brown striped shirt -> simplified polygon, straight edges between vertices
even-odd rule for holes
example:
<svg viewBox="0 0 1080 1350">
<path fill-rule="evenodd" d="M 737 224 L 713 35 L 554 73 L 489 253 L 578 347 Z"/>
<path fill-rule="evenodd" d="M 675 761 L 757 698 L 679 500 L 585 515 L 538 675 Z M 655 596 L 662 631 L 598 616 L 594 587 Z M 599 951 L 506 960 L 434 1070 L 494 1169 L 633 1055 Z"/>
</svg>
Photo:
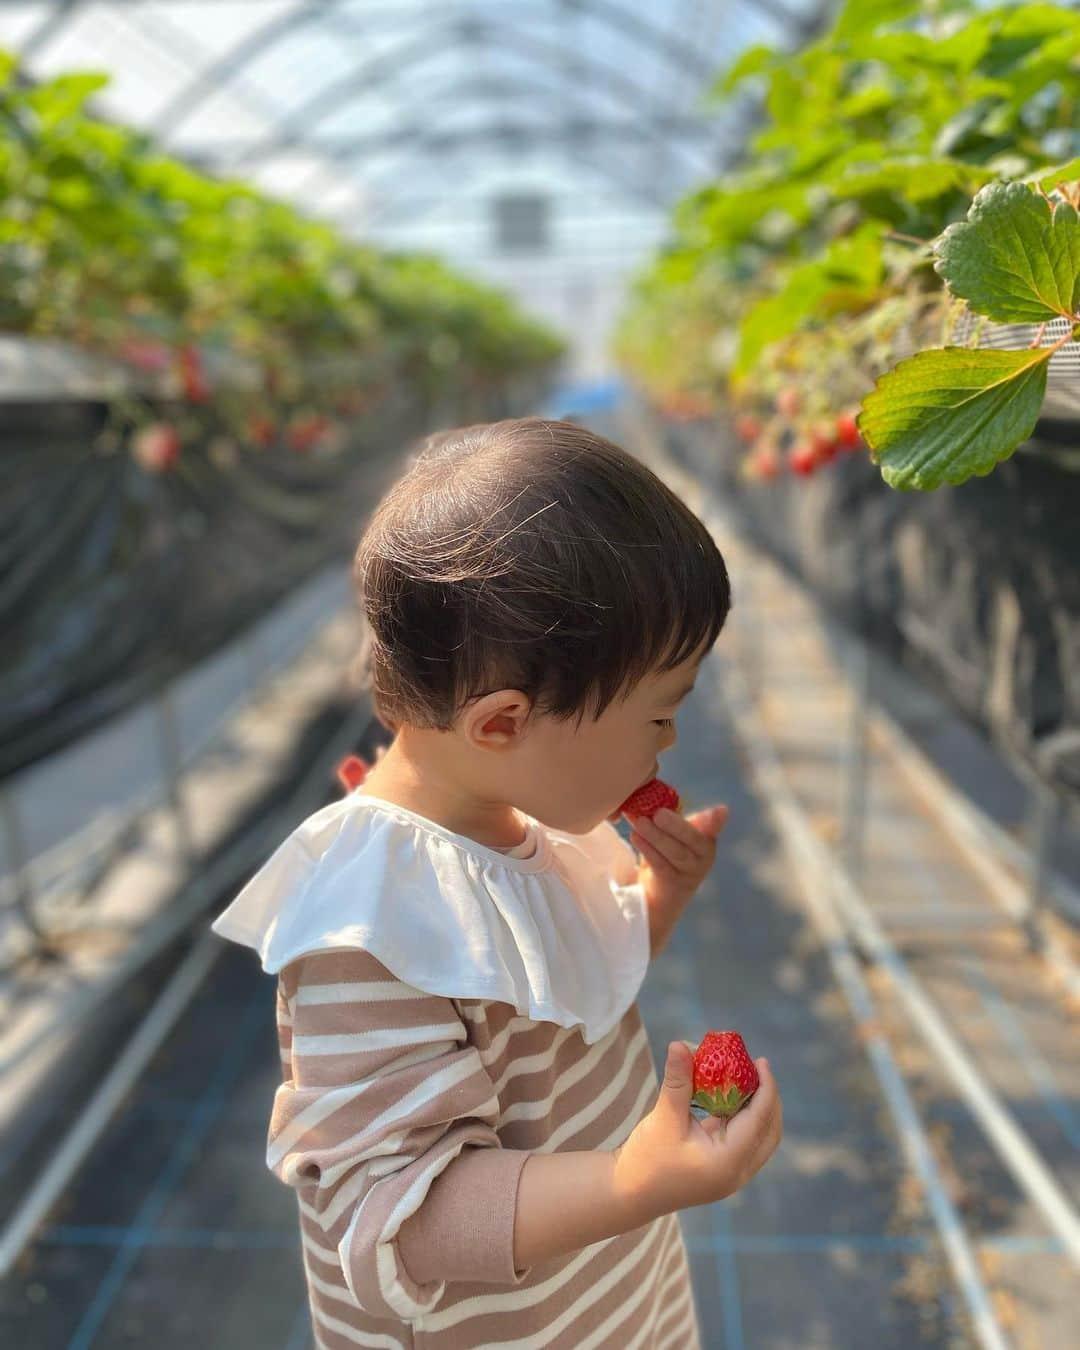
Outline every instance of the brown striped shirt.
<svg viewBox="0 0 1080 1350">
<path fill-rule="evenodd" d="M 531 1152 L 616 1148 L 655 1104 L 659 1083 L 636 1001 L 605 1037 L 586 1045 L 580 1030 L 521 1016 L 509 1003 L 434 995 L 404 983 L 371 954 L 358 948 L 336 948 L 301 956 L 278 972 L 277 1017 L 284 1080 L 275 1095 L 267 1143 L 267 1165 L 276 1177 L 297 1192 L 303 1259 L 316 1345 L 322 1350 L 406 1347 L 429 1350 L 700 1350 L 686 1251 L 677 1215 L 667 1215 L 632 1231 L 519 1271 L 513 1267 L 513 1234 L 518 1180 Z"/>
</svg>

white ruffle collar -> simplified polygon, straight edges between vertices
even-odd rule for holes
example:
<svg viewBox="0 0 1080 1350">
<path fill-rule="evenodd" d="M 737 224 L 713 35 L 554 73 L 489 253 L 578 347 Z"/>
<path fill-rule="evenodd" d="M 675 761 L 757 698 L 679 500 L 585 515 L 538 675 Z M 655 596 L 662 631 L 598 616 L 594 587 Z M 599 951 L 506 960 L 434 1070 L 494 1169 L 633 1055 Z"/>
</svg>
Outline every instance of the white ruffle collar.
<svg viewBox="0 0 1080 1350">
<path fill-rule="evenodd" d="M 637 877 L 637 856 L 608 820 L 582 836 L 554 830 L 519 811 L 537 848 L 527 857 L 516 857 L 484 846 L 399 805 L 356 790 L 311 814 L 284 840 L 210 927 L 219 936 L 257 950 L 264 970 L 274 974 L 306 952 L 345 947 L 366 949 L 403 981 L 419 989 L 449 997 L 496 1000 L 513 1005 L 520 1015 L 569 1027 L 581 1025 L 585 1043 L 593 1043 L 616 1026 L 635 999 L 646 974 L 650 952 L 646 905 Z"/>
</svg>

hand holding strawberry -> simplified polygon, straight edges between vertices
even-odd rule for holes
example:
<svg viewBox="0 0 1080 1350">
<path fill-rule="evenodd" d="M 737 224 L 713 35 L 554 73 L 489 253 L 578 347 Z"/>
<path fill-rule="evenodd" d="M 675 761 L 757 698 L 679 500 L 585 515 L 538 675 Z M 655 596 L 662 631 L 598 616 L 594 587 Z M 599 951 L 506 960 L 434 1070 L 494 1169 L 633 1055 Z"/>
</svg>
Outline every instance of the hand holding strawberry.
<svg viewBox="0 0 1080 1350">
<path fill-rule="evenodd" d="M 739 1190 L 761 1169 L 778 1147 L 783 1135 L 783 1112 L 779 1094 L 766 1057 L 752 1062 L 759 1082 L 750 1100 L 731 1119 L 711 1116 L 699 1121 L 690 1111 L 694 1082 L 694 1059 L 690 1045 L 678 1040 L 668 1045 L 664 1076 L 656 1104 L 615 1151 L 614 1184 L 631 1215 L 641 1224 L 667 1213 L 724 1199 Z"/>
<path fill-rule="evenodd" d="M 632 824 L 631 841 L 644 857 L 638 869 L 648 908 L 653 957 L 663 949 L 687 905 L 714 863 L 717 837 L 730 816 L 726 804 L 720 804 L 685 818 L 678 813 L 679 793 L 661 780 L 654 778 L 633 793 L 619 808 Z"/>
</svg>

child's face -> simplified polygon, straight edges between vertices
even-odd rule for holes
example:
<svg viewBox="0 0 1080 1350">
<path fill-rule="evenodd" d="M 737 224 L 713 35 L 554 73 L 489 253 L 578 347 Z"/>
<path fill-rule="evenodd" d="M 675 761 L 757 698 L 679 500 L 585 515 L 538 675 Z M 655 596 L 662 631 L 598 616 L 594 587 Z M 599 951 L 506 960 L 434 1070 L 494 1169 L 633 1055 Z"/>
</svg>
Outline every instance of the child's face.
<svg viewBox="0 0 1080 1350">
<path fill-rule="evenodd" d="M 617 819 L 618 806 L 639 786 L 661 772 L 659 756 L 677 742 L 674 719 L 705 653 L 700 651 L 684 663 L 662 674 L 652 673 L 639 682 L 624 702 L 611 703 L 597 722 L 586 717 L 578 730 L 573 720 L 563 723 L 545 716 L 528 729 L 511 756 L 515 790 L 514 804 L 551 828 L 584 834 L 606 819 Z"/>
<path fill-rule="evenodd" d="M 530 704 L 522 690 L 504 689 L 474 699 L 450 732 L 401 726 L 391 747 L 365 780 L 364 791 L 403 804 L 461 834 L 494 847 L 518 843 L 522 826 L 513 811 L 522 811 L 553 829 L 584 835 L 606 819 L 617 820 L 618 807 L 643 783 L 660 773 L 659 756 L 677 742 L 673 721 L 707 651 L 701 649 L 676 668 L 642 678 L 625 700 L 611 703 L 599 720 L 561 721 L 545 715 L 529 720 Z"/>
</svg>

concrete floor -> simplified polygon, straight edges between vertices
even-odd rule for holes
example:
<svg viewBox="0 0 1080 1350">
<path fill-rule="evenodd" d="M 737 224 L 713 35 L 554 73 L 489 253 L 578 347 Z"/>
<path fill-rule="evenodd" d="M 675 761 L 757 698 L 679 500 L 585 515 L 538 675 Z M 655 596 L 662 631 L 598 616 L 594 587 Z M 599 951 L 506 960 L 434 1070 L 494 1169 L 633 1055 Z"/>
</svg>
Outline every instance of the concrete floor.
<svg viewBox="0 0 1080 1350">
<path fill-rule="evenodd" d="M 723 800 L 731 809 L 713 870 L 670 945 L 650 969 L 638 998 L 659 1073 L 669 1039 L 698 1040 L 708 1028 L 737 1027 L 754 1056 L 768 1054 L 785 1103 L 785 1139 L 769 1164 L 731 1201 L 682 1212 L 707 1350 L 961 1350 L 974 1345 L 922 1196 L 910 1172 L 872 1069 L 765 803 L 755 797 L 730 710 L 722 697 L 723 664 L 736 656 L 726 632 L 679 718 L 679 740 L 661 769 L 695 807 Z M 270 1105 L 280 1072 L 273 1016 L 274 985 L 251 952 L 225 944 L 216 967 L 0 1294 L 0 1344 L 22 1350 L 109 1350 L 153 1344 L 155 1350 L 306 1350 L 311 1345 L 293 1194 L 271 1176 L 263 1163 Z M 1015 1112 L 1075 1201 L 1080 1183 L 1080 1068 L 1075 1031 L 1036 962 L 1008 932 L 949 940 L 926 926 L 905 938 L 904 952 L 990 1081 Z M 1067 1350 L 1080 1287 L 1057 1242 L 1013 1185 L 878 977 L 866 973 L 973 1240 L 999 1316 L 1017 1350 Z M 796 795 L 813 818 L 837 814 L 837 731 L 845 705 L 814 642 L 814 624 L 764 567 L 757 585 L 784 620 L 798 668 L 784 666 L 780 645 L 767 649 L 768 725 Z M 938 897 L 987 909 L 962 861 L 884 769 L 873 780 L 868 847 L 875 904 L 932 905 Z"/>
</svg>

